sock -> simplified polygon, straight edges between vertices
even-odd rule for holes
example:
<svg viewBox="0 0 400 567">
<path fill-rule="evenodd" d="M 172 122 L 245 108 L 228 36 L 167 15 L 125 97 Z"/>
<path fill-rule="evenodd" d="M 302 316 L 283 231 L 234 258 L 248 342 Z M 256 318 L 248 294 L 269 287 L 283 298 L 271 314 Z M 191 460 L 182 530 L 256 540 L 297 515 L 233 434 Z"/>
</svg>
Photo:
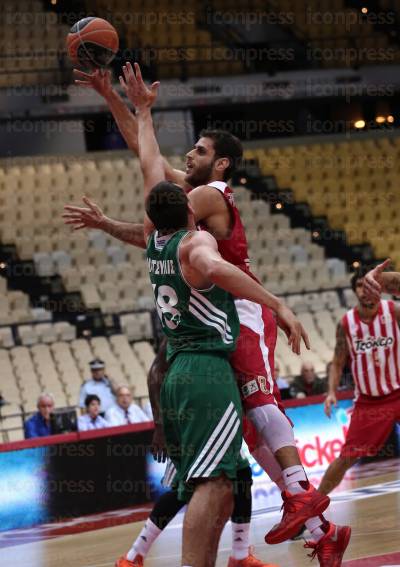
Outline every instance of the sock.
<svg viewBox="0 0 400 567">
<path fill-rule="evenodd" d="M 307 529 L 310 531 L 313 541 L 318 542 L 327 532 L 329 528 L 329 523 L 322 515 L 315 517 L 311 518 L 305 522 Z"/>
<path fill-rule="evenodd" d="M 231 522 L 232 530 L 232 549 L 231 556 L 235 559 L 240 560 L 244 559 L 248 556 L 249 552 L 249 535 L 250 523 L 237 523 Z"/>
<path fill-rule="evenodd" d="M 308 480 L 304 469 L 301 465 L 298 465 L 289 467 L 282 471 L 282 475 L 285 485 L 286 489 L 292 494 L 296 494 L 306 492 L 309 486 Z"/>
<path fill-rule="evenodd" d="M 151 546 L 162 530 L 157 527 L 150 519 L 148 519 L 138 537 L 128 552 L 127 557 L 128 561 L 132 561 L 138 553 L 145 558 Z"/>
</svg>

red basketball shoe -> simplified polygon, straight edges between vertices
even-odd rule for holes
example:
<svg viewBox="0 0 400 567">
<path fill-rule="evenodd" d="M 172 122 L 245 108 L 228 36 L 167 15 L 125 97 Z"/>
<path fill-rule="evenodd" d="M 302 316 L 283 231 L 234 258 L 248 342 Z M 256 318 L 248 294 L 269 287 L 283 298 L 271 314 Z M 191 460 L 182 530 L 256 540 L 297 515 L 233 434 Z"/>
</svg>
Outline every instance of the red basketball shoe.
<svg viewBox="0 0 400 567">
<path fill-rule="evenodd" d="M 312 560 L 317 556 L 321 567 L 340 567 L 342 564 L 342 559 L 351 537 L 351 528 L 348 526 L 337 526 L 331 523 L 328 532 L 317 542 L 307 542 L 303 547 L 313 549 L 313 551 L 309 556 Z"/>
<path fill-rule="evenodd" d="M 128 560 L 125 556 L 119 558 L 115 563 L 115 567 L 143 567 L 144 565 L 144 560 L 142 556 L 138 554 L 138 556 L 137 554 L 133 560 L 133 561 Z"/>
<path fill-rule="evenodd" d="M 249 550 L 249 554 L 246 558 L 239 560 L 230 557 L 227 567 L 278 567 L 276 564 L 265 563 L 257 558 L 252 553 L 253 550 L 250 546 Z"/>
<path fill-rule="evenodd" d="M 280 522 L 273 527 L 265 536 L 266 543 L 271 544 L 278 544 L 283 542 L 297 534 L 301 527 L 309 518 L 320 515 L 328 506 L 330 501 L 329 497 L 319 492 L 310 484 L 308 490 L 302 493 L 292 495 L 286 491 L 282 492 L 283 506 L 283 516 Z"/>
</svg>

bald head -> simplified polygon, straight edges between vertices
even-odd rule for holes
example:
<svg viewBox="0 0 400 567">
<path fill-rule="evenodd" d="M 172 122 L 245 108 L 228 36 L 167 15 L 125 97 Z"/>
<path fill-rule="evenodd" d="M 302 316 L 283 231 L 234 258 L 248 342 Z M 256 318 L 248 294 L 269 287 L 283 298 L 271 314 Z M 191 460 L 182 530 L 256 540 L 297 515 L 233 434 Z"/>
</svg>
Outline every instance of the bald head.
<svg viewBox="0 0 400 567">
<path fill-rule="evenodd" d="M 311 385 L 314 381 L 316 377 L 314 365 L 310 362 L 304 362 L 301 367 L 301 375 L 306 383 Z"/>
<path fill-rule="evenodd" d="M 54 404 L 54 399 L 52 395 L 47 393 L 42 393 L 38 398 L 37 403 L 37 407 L 39 412 L 45 420 L 50 420 L 50 414 L 53 412 L 55 403 Z"/>
<path fill-rule="evenodd" d="M 127 410 L 131 404 L 132 402 L 132 395 L 131 391 L 129 387 L 125 385 L 122 385 L 118 387 L 116 391 L 117 403 L 123 410 Z"/>
</svg>

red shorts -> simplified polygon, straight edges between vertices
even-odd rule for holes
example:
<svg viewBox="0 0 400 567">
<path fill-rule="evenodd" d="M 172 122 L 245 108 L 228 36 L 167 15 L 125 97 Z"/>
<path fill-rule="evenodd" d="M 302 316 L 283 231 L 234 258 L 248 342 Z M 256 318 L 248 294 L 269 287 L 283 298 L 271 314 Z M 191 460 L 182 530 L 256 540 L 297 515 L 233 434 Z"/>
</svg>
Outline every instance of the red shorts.
<svg viewBox="0 0 400 567">
<path fill-rule="evenodd" d="M 383 445 L 390 434 L 396 422 L 400 421 L 400 390 L 397 390 L 389 395 L 379 397 L 365 396 L 361 395 L 355 403 L 354 409 L 351 416 L 351 420 L 345 443 L 342 448 L 340 457 L 357 457 L 372 456 L 376 455 Z"/>
<path fill-rule="evenodd" d="M 277 324 L 273 312 L 268 308 L 246 300 L 236 300 L 235 302 L 240 322 L 240 333 L 235 352 L 231 355 L 230 362 L 236 374 L 243 403 L 245 410 L 277 402 L 274 396 L 274 382 L 273 378 L 274 360 L 274 353 L 277 337 Z"/>
</svg>

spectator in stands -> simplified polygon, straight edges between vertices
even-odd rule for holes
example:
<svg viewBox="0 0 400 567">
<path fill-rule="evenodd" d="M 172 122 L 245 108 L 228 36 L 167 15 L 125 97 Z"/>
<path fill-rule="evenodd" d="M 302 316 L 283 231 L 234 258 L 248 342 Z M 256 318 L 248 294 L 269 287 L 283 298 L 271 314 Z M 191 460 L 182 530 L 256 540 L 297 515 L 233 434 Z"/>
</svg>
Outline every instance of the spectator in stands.
<svg viewBox="0 0 400 567">
<path fill-rule="evenodd" d="M 286 399 L 290 398 L 289 382 L 285 379 L 282 377 L 280 377 L 280 367 L 279 363 L 275 360 L 274 369 L 274 379 L 280 391 L 282 399 Z"/>
<path fill-rule="evenodd" d="M 109 409 L 106 413 L 105 417 L 109 426 L 116 426 L 150 421 L 148 417 L 138 405 L 132 402 L 132 394 L 128 386 L 119 386 L 116 391 L 117 400 L 117 404 Z"/>
<path fill-rule="evenodd" d="M 37 403 L 38 411 L 25 422 L 24 426 L 25 438 L 27 439 L 52 435 L 51 425 L 50 421 L 52 412 L 53 412 L 55 404 L 53 396 L 47 393 L 44 393 L 39 396 Z"/>
<path fill-rule="evenodd" d="M 81 388 L 80 393 L 79 404 L 80 408 L 85 409 L 85 400 L 88 395 L 94 395 L 98 396 L 101 402 L 101 406 L 100 413 L 105 413 L 110 408 L 115 405 L 115 397 L 111 381 L 107 376 L 105 372 L 105 363 L 99 359 L 93 359 L 89 365 L 91 370 L 92 378 L 84 382 Z"/>
<path fill-rule="evenodd" d="M 315 372 L 314 365 L 309 362 L 303 362 L 301 369 L 301 374 L 295 378 L 290 388 L 290 393 L 293 398 L 304 398 L 308 396 L 317 395 L 325 393 L 327 389 L 327 385 L 326 380 L 318 378 Z"/>
<path fill-rule="evenodd" d="M 78 417 L 78 431 L 85 431 L 104 428 L 104 427 L 108 427 L 108 423 L 100 414 L 101 403 L 100 399 L 97 395 L 93 394 L 92 395 L 88 394 L 85 399 L 86 414 L 82 415 Z"/>
</svg>

